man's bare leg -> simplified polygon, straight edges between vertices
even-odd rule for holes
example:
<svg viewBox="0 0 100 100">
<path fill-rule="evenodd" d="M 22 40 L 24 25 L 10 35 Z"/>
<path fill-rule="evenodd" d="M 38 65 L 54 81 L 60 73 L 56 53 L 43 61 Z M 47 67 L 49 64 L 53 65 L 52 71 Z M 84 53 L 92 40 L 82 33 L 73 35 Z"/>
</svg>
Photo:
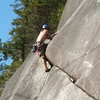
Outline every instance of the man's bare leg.
<svg viewBox="0 0 100 100">
<path fill-rule="evenodd" d="M 45 59 L 43 59 L 43 63 L 45 67 L 45 70 L 48 70 L 47 63 Z"/>
<path fill-rule="evenodd" d="M 45 55 L 43 58 L 43 63 L 45 67 L 45 71 L 48 72 L 51 70 L 49 68 L 48 70 L 46 59 Z"/>
</svg>

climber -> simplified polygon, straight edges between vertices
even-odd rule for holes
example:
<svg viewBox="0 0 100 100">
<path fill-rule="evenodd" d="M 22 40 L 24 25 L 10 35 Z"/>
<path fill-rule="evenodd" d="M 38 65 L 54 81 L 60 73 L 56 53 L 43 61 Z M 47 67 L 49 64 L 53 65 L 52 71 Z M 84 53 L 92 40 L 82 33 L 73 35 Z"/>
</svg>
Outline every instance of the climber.
<svg viewBox="0 0 100 100">
<path fill-rule="evenodd" d="M 37 52 L 40 58 L 41 57 L 42 58 L 44 66 L 45 66 L 45 72 L 49 72 L 50 70 L 47 66 L 47 61 L 46 63 L 47 59 L 45 53 L 47 45 L 46 43 L 45 45 L 44 41 L 47 39 L 53 40 L 51 39 L 58 33 L 55 33 L 51 35 L 49 33 L 49 26 L 46 24 L 45 23 L 42 27 L 42 28 L 39 35 L 38 36 L 36 40 L 36 42 L 37 43 L 33 44 L 33 51 L 37 51 Z"/>
</svg>

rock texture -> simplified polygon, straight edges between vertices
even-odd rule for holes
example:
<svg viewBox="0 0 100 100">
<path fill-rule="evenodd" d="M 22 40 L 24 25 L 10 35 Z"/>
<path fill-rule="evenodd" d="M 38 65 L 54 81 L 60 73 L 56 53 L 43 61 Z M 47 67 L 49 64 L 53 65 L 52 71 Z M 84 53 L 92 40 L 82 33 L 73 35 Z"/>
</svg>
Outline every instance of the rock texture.
<svg viewBox="0 0 100 100">
<path fill-rule="evenodd" d="M 58 29 L 58 33 L 47 49 L 47 55 L 49 59 L 54 65 L 58 66 L 71 76 L 71 77 L 77 81 L 76 84 L 80 87 L 90 95 L 99 100 L 100 100 L 100 77 L 99 79 L 100 72 L 99 68 L 100 64 L 100 54 L 99 56 L 100 50 L 100 0 L 68 0 L 68 2 L 66 6 L 61 20 Z"/>
<path fill-rule="evenodd" d="M 0 99 L 1 100 L 36 100 L 39 94 L 47 76 L 47 73 L 44 72 L 44 70 L 41 65 L 41 60 L 39 60 L 37 55 L 32 55 L 34 54 L 30 53 L 26 60 L 23 64 L 17 71 L 13 76 L 6 84 L 6 86 Z"/>
<path fill-rule="evenodd" d="M 48 77 L 46 82 L 45 83 L 43 88 L 37 100 L 92 100 L 94 99 L 90 97 L 83 91 L 71 82 L 67 75 L 57 68 L 53 68 Z"/>
<path fill-rule="evenodd" d="M 100 0 L 67 0 L 67 3 L 63 12 L 62 17 L 59 24 L 57 32 L 58 33 L 50 43 L 48 47 L 47 48 L 46 54 L 51 63 L 52 62 L 54 66 L 49 73 L 45 73 L 44 70 L 43 66 L 40 59 L 38 58 L 37 54 L 34 54 L 30 53 L 27 58 L 23 64 L 6 84 L 5 88 L 1 96 L 0 100 L 100 100 L 100 69 L 100 38 L 100 28 L 99 30 L 100 24 Z"/>
</svg>

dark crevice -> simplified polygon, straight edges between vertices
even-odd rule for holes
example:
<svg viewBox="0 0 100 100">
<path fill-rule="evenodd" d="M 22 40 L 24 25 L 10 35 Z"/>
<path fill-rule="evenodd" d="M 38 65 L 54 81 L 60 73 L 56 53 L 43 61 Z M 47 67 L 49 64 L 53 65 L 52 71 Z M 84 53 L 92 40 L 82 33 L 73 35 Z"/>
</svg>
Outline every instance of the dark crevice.
<svg viewBox="0 0 100 100">
<path fill-rule="evenodd" d="M 82 88 L 76 84 L 74 84 L 78 81 L 70 75 L 65 71 L 62 69 L 60 68 L 62 67 L 56 66 L 57 67 L 62 71 L 67 74 L 69 79 L 70 79 L 73 84 L 79 88 L 84 92 L 90 97 L 94 99 L 92 100 L 97 100 L 95 97 L 88 93 Z"/>
<path fill-rule="evenodd" d="M 84 92 L 90 97 L 94 99 L 92 100 L 97 100 L 95 97 L 88 93 L 82 88 L 76 84 L 75 84 L 77 81 L 78 80 L 74 78 L 63 69 L 61 67 L 54 65 L 50 62 L 51 61 L 47 59 L 47 60 L 51 66 L 54 66 L 58 68 L 63 72 L 67 74 L 68 77 L 73 84 L 79 88 Z"/>
<path fill-rule="evenodd" d="M 67 73 L 65 70 L 58 66 L 54 66 L 58 68 L 63 72 L 66 73 L 71 82 L 75 84 L 75 83 L 77 80 Z"/>
<path fill-rule="evenodd" d="M 63 67 L 60 67 L 51 63 L 50 60 L 46 60 L 50 63 L 49 64 L 53 66 L 53 65 L 58 68 L 63 72 L 67 74 L 69 79 L 70 79 L 70 81 L 83 91 L 90 97 L 94 99 L 92 100 L 97 100 L 95 97 L 88 93 L 81 87 L 74 83 L 78 82 L 77 81 L 77 79 L 73 77 L 69 74 L 63 69 L 61 68 Z M 89 50 L 81 56 L 72 62 L 72 63 L 76 61 L 82 57 L 83 57 L 92 52 L 96 49 L 100 48 L 100 45 L 97 45 L 97 46 L 90 50 Z"/>
<path fill-rule="evenodd" d="M 92 100 L 97 100 L 95 97 L 88 93 L 81 87 L 76 84 L 75 85 L 79 88 L 89 96 L 92 98 L 94 99 Z"/>
<path fill-rule="evenodd" d="M 97 100 L 95 97 L 88 93 L 82 88 L 76 84 L 74 84 L 78 81 L 70 75 L 65 71 L 62 69 L 60 68 L 62 67 L 56 66 L 58 68 L 62 71 L 68 75 L 68 77 L 74 85 L 75 85 L 88 95 L 90 97 L 94 99 L 92 100 Z"/>
</svg>

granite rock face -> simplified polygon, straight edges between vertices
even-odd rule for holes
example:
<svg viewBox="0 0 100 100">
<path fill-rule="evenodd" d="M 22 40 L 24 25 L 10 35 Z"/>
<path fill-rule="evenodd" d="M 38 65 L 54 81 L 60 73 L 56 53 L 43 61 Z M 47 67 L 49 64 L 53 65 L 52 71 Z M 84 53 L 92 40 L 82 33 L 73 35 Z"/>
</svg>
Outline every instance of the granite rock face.
<svg viewBox="0 0 100 100">
<path fill-rule="evenodd" d="M 66 73 L 63 72 L 57 68 L 52 68 L 52 69 L 48 77 L 46 82 L 45 83 L 43 88 L 37 100 L 93 100 L 93 98 L 92 98 L 85 93 L 82 89 L 78 88 L 75 84 L 73 84 L 66 74 Z"/>
<path fill-rule="evenodd" d="M 23 64 L 16 72 L 13 76 L 6 84 L 6 86 L 1 96 L 0 100 L 36 100 L 36 98 L 37 98 L 44 83 L 47 75 L 44 71 L 41 65 L 40 60 L 39 60 L 37 55 L 33 55 L 31 52 Z"/>
<path fill-rule="evenodd" d="M 54 66 L 51 70 L 50 72 L 46 73 L 45 74 L 44 67 L 41 62 L 41 59 L 38 58 L 37 54 L 34 54 L 30 53 L 25 61 L 22 65 L 15 73 L 11 78 L 6 84 L 5 88 L 0 98 L 0 100 L 100 100 L 100 69 L 100 28 L 99 30 L 100 24 L 100 0 L 67 0 L 67 3 L 64 10 L 58 27 L 57 34 L 47 47 L 47 49 L 46 53 L 47 57 Z M 49 63 L 48 66 L 50 66 Z"/>
<path fill-rule="evenodd" d="M 58 29 L 58 33 L 50 44 L 48 48 L 47 49 L 47 54 L 48 58 L 54 65 L 58 66 L 71 76 L 71 77 L 77 81 L 76 84 L 80 87 L 90 95 L 99 100 L 100 100 L 100 77 L 99 79 L 100 71 L 100 67 L 99 69 L 100 63 L 100 0 L 68 0 L 67 4 L 63 13 L 62 18 L 59 25 Z"/>
</svg>

